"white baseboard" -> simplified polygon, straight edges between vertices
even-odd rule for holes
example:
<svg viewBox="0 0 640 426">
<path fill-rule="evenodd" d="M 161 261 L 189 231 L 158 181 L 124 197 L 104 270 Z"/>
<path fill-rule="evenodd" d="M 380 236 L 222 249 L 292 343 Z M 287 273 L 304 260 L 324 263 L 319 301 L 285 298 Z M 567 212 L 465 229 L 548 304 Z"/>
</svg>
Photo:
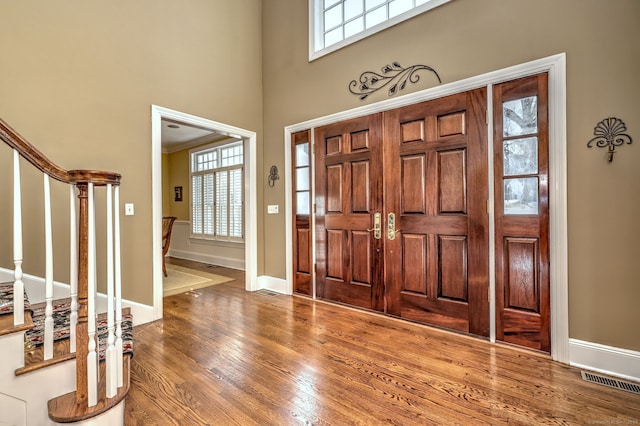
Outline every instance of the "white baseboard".
<svg viewBox="0 0 640 426">
<path fill-rule="evenodd" d="M 186 260 L 190 260 L 210 264 L 241 270 L 245 270 L 245 266 L 244 259 L 225 258 L 220 256 L 191 252 L 183 250 L 170 249 L 167 255 L 173 257 Z"/>
<path fill-rule="evenodd" d="M 574 339 L 569 339 L 569 343 L 570 365 L 600 373 L 625 379 L 640 382 L 640 352 L 633 351 Z"/>
<path fill-rule="evenodd" d="M 257 290 L 264 289 L 272 291 L 283 294 L 291 294 L 287 288 L 287 284 L 286 280 L 268 276 L 259 276 L 257 279 Z"/>
<path fill-rule="evenodd" d="M 45 302 L 45 282 L 44 278 L 39 277 L 28 274 L 23 274 L 23 280 L 29 300 L 33 303 Z M 136 302 L 123 299 L 122 301 L 123 307 L 129 307 L 133 316 L 133 326 L 140 325 L 154 320 L 153 315 L 153 306 L 146 305 Z M 54 288 L 53 299 L 69 298 L 70 288 L 69 284 L 54 281 Z M 96 299 L 96 306 L 97 312 L 105 312 L 107 308 L 107 298 L 106 294 L 98 293 Z M 0 282 L 6 282 L 13 281 L 14 277 L 14 272 L 5 268 L 0 268 Z"/>
</svg>

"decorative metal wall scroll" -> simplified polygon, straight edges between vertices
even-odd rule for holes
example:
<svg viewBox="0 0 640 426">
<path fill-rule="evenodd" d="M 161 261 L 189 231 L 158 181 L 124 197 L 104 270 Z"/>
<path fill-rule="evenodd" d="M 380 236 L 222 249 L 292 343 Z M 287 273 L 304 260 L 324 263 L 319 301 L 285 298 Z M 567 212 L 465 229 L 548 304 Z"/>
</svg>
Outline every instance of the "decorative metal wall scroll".
<svg viewBox="0 0 640 426">
<path fill-rule="evenodd" d="M 270 169 L 270 173 L 268 177 L 268 185 L 269 187 L 273 187 L 275 183 L 275 181 L 279 179 L 278 170 L 278 169 L 274 164 Z"/>
<path fill-rule="evenodd" d="M 625 143 L 630 144 L 632 143 L 632 138 L 628 134 L 624 133 L 627 129 L 625 124 L 622 120 L 615 117 L 610 117 L 604 119 L 598 123 L 594 129 L 594 133 L 595 137 L 590 140 L 587 145 L 590 149 L 595 141 L 596 146 L 602 148 L 608 148 L 608 161 L 612 162 L 615 151 L 615 147 L 621 146 Z"/>
<path fill-rule="evenodd" d="M 388 95 L 393 96 L 406 87 L 407 81 L 411 83 L 416 83 L 420 80 L 420 76 L 416 73 L 422 70 L 429 71 L 435 74 L 440 84 L 441 80 L 437 72 L 431 67 L 424 65 L 414 65 L 404 69 L 398 62 L 394 62 L 390 65 L 388 64 L 381 68 L 381 74 L 370 71 L 366 71 L 361 74 L 358 81 L 352 80 L 349 84 L 349 91 L 355 95 L 359 96 L 360 100 L 364 100 L 371 94 L 389 85 Z"/>
</svg>

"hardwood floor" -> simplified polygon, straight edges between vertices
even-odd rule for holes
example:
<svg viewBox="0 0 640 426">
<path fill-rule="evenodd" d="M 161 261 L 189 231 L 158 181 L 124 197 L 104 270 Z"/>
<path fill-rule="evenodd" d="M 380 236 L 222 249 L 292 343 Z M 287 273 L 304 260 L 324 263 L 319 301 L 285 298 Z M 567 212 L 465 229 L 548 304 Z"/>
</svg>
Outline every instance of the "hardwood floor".
<svg viewBox="0 0 640 426">
<path fill-rule="evenodd" d="M 300 297 L 252 293 L 244 291 L 244 274 L 240 271 L 205 266 L 172 259 L 174 263 L 232 277 L 233 281 L 164 299 L 164 319 L 134 328 L 135 355 L 132 361 L 131 388 L 126 400 L 126 425 L 286 425 L 309 424 L 342 425 L 491 424 L 640 424 L 640 396 L 582 381 L 579 370 L 552 361 L 546 356 L 399 320 Z"/>
</svg>

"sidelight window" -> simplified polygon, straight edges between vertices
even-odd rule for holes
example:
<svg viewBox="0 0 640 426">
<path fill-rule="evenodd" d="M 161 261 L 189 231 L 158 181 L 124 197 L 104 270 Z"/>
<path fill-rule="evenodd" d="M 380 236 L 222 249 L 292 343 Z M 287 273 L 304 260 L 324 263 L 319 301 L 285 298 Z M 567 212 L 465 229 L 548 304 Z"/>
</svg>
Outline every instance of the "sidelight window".
<svg viewBox="0 0 640 426">
<path fill-rule="evenodd" d="M 527 215 L 538 215 L 538 196 L 539 190 L 538 167 L 538 123 L 537 96 L 530 96 L 504 102 L 502 110 L 503 120 L 503 154 L 504 200 L 504 214 Z"/>
</svg>

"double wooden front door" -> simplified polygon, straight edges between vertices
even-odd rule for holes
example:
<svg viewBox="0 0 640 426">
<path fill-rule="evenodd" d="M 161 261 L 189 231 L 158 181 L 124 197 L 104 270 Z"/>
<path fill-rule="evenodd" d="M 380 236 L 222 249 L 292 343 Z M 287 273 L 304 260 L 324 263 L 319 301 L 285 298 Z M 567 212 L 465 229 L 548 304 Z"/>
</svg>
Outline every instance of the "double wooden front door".
<svg viewBox="0 0 640 426">
<path fill-rule="evenodd" d="M 487 170 L 486 89 L 472 91 L 322 127 L 315 130 L 316 156 L 316 280 L 318 297 L 374 310 L 409 319 L 484 336 L 489 335 Z"/>
</svg>

